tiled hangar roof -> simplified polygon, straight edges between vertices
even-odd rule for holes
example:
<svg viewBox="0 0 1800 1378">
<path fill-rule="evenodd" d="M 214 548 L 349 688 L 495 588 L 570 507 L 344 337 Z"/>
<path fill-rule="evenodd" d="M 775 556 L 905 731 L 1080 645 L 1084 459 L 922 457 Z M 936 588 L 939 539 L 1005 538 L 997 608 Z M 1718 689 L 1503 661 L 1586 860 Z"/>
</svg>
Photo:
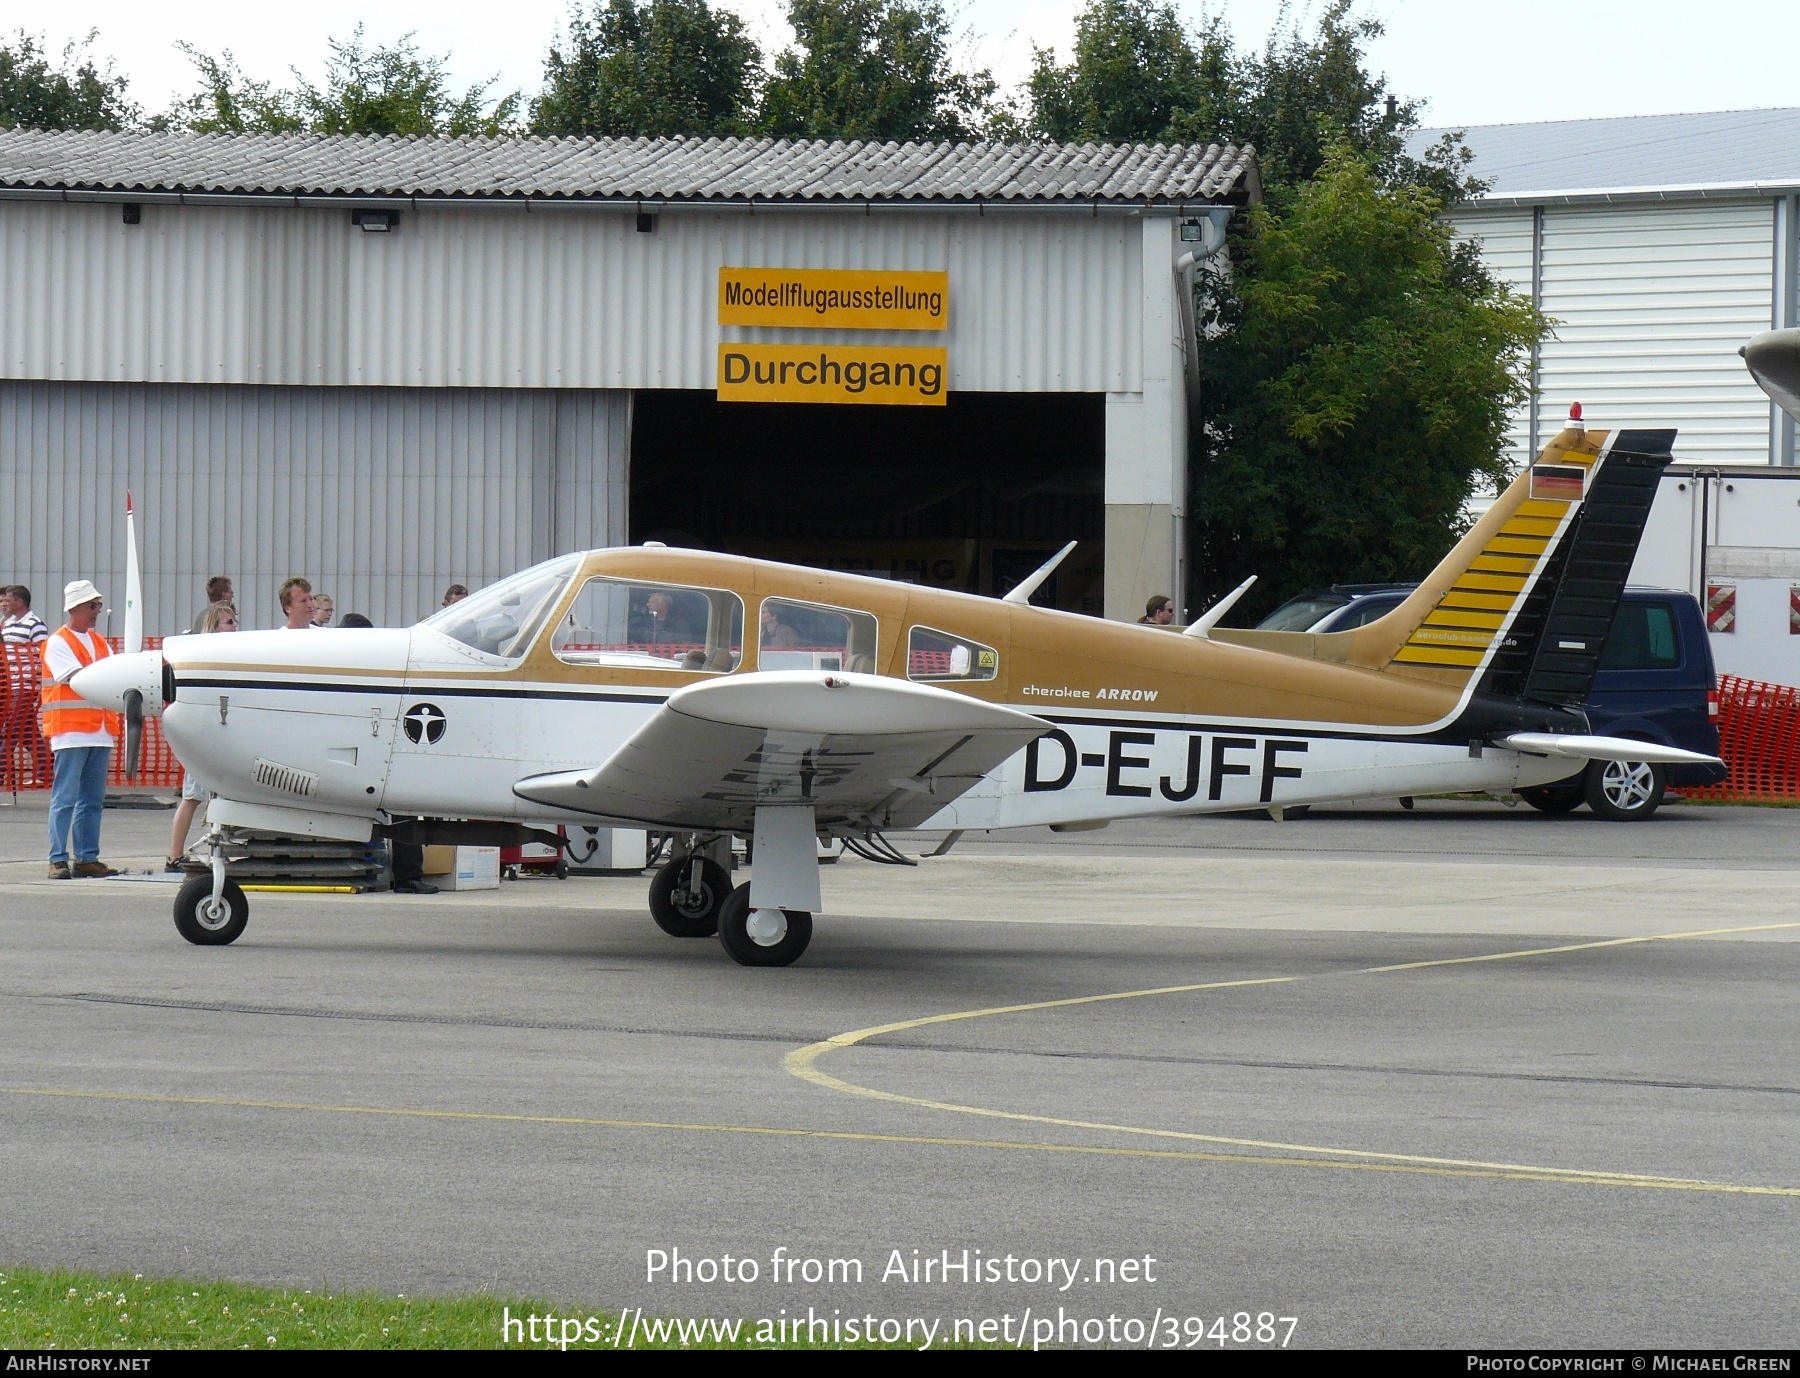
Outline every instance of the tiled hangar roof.
<svg viewBox="0 0 1800 1378">
<path fill-rule="evenodd" d="M 1261 198 L 1254 149 L 1227 145 L 945 144 L 678 138 L 592 139 L 520 137 L 486 138 L 78 132 L 0 130 L 0 194 L 86 194 L 121 200 L 128 194 L 159 195 L 643 201 L 702 203 L 992 203 L 1045 206 L 1105 203 L 1240 203 Z"/>
</svg>

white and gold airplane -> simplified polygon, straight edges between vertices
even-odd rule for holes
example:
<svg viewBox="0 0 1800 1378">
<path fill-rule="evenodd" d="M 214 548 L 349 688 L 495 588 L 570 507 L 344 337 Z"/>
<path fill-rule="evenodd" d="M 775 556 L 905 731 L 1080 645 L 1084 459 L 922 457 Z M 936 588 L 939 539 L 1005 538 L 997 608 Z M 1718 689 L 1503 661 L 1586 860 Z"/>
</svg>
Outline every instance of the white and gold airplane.
<svg viewBox="0 0 1800 1378">
<path fill-rule="evenodd" d="M 216 796 L 202 847 L 212 866 L 181 889 L 176 925 L 191 943 L 231 943 L 245 928 L 248 902 L 228 873 L 250 830 L 354 840 L 512 842 L 559 823 L 650 828 L 675 837 L 649 888 L 652 917 L 673 936 L 717 936 L 742 965 L 785 966 L 805 951 L 819 906 L 818 840 L 836 838 L 877 859 L 906 860 L 884 837 L 889 830 L 1097 826 L 1114 819 L 1547 784 L 1601 759 L 1718 764 L 1713 757 L 1590 733 L 1582 710 L 1674 433 L 1585 431 L 1572 420 L 1398 610 L 1348 633 L 1316 634 L 1218 630 L 1219 606 L 1184 634 L 1036 608 L 1025 601 L 1051 565 L 1002 601 L 697 551 L 648 546 L 566 555 L 507 578 L 409 628 L 171 637 L 160 650 L 115 656 L 79 672 L 76 691 L 137 723 L 156 711 L 177 757 Z M 731 881 L 733 837 L 754 840 L 749 886 Z"/>
</svg>

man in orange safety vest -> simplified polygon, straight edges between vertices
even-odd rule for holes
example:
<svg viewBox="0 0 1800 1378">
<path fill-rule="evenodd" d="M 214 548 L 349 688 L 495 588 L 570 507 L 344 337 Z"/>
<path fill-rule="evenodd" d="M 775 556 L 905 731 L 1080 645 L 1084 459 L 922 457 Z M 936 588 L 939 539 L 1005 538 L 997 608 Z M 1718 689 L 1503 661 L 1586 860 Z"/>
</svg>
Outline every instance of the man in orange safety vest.
<svg viewBox="0 0 1800 1378">
<path fill-rule="evenodd" d="M 88 704 L 67 683 L 82 668 L 111 654 L 107 641 L 93 629 L 105 602 L 90 580 L 78 580 L 65 586 L 64 599 L 67 623 L 42 644 L 43 675 L 40 699 L 40 725 L 54 756 L 54 772 L 49 818 L 49 877 L 55 879 L 102 877 L 117 873 L 98 859 L 99 843 L 110 753 L 123 731 L 120 716 Z"/>
</svg>

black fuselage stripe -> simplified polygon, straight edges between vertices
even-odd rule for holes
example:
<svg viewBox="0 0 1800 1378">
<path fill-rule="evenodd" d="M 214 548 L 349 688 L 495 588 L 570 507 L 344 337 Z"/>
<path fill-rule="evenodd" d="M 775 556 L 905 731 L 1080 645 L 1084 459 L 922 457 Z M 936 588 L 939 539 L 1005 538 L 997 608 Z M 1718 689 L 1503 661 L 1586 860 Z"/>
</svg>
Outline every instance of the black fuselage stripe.
<svg viewBox="0 0 1800 1378">
<path fill-rule="evenodd" d="M 669 696 L 606 692 L 368 683 L 269 681 L 214 678 L 176 678 L 177 699 L 182 688 L 200 688 L 360 694 L 418 698 L 455 697 L 503 700 L 543 700 L 663 706 Z M 1066 715 L 1039 711 L 1032 715 L 1057 726 L 1220 734 L 1429 745 L 1465 745 L 1470 734 L 1458 732 L 1458 723 L 1410 732 L 1321 728 L 1302 725 L 1247 725 L 1191 719 L 1185 720 Z"/>
<path fill-rule="evenodd" d="M 1444 729 L 1421 730 L 1411 733 L 1323 729 L 1309 726 L 1277 725 L 1248 725 L 1198 720 L 1137 719 L 1087 716 L 1064 716 L 1040 712 L 1033 715 L 1059 725 L 1085 726 L 1102 728 L 1241 735 L 1260 737 L 1276 736 L 1328 740 L 1387 742 L 1421 742 L 1427 744 L 1442 744 L 1432 740 Z"/>
<path fill-rule="evenodd" d="M 667 695 L 624 694 L 601 691 L 570 691 L 527 689 L 510 689 L 371 683 L 269 681 L 208 678 L 180 678 L 176 679 L 177 697 L 183 688 L 202 688 L 358 694 L 421 698 L 454 697 L 498 699 L 533 699 L 661 705 L 667 701 Z"/>
</svg>

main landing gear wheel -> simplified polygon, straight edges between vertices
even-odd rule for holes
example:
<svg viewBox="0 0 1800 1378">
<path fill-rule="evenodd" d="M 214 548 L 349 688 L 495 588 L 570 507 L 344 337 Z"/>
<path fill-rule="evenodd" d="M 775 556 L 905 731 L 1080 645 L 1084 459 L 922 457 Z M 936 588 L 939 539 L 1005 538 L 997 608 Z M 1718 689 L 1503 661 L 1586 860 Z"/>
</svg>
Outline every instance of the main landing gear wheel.
<svg viewBox="0 0 1800 1378">
<path fill-rule="evenodd" d="M 728 873 L 717 863 L 701 857 L 687 856 L 668 862 L 658 869 L 649 888 L 649 907 L 652 918 L 665 933 L 677 937 L 710 937 L 718 931 L 720 908 L 734 891 Z M 689 875 L 695 867 L 698 874 Z"/>
<path fill-rule="evenodd" d="M 1585 782 L 1585 797 L 1591 811 L 1599 817 L 1613 821 L 1640 821 L 1653 815 L 1661 803 L 1666 781 L 1666 769 L 1663 765 L 1637 761 L 1595 761 L 1588 767 Z"/>
<path fill-rule="evenodd" d="M 718 918 L 719 938 L 728 955 L 740 965 L 758 967 L 780 967 L 789 965 L 799 958 L 809 945 L 813 927 L 811 914 L 806 911 L 750 908 L 750 888 L 746 886 L 733 890 L 722 905 Z"/>
<path fill-rule="evenodd" d="M 209 872 L 192 876 L 183 884 L 176 897 L 174 908 L 175 925 L 183 938 L 195 945 L 224 945 L 234 942 L 246 928 L 248 915 L 248 901 L 243 891 L 235 882 L 227 881 L 216 905 L 213 900 L 213 875 Z"/>
<path fill-rule="evenodd" d="M 1584 776 L 1579 775 L 1572 780 L 1556 782 L 1545 786 L 1529 787 L 1518 790 L 1519 797 L 1535 810 L 1552 815 L 1567 814 L 1579 807 L 1584 800 Z"/>
</svg>

